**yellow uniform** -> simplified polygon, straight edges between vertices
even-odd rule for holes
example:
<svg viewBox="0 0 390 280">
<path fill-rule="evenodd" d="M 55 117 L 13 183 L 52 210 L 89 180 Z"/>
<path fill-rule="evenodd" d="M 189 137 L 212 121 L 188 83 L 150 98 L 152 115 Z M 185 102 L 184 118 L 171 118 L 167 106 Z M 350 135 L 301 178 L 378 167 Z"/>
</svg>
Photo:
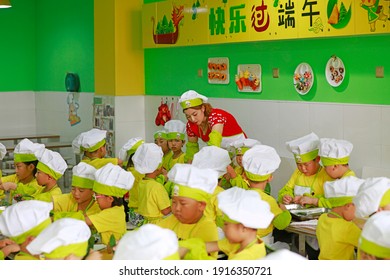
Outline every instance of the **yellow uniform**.
<svg viewBox="0 0 390 280">
<path fill-rule="evenodd" d="M 309 195 L 314 196 L 323 196 L 324 192 L 323 188 L 323 184 L 327 181 L 332 181 L 333 179 L 326 173 L 324 168 L 321 166 L 316 174 L 309 176 L 304 175 L 297 167 L 289 180 L 283 188 L 279 190 L 278 195 L 278 202 L 283 204 L 283 196 L 288 195 L 294 197 L 297 195 L 303 195 L 298 193 L 294 192 L 295 188 L 298 187 L 307 191 Z"/>
<path fill-rule="evenodd" d="M 163 166 L 167 171 L 171 170 L 172 167 L 177 163 L 185 163 L 185 153 L 181 153 L 180 156 L 174 159 L 173 156 L 174 155 L 172 151 L 171 151 L 165 156 L 164 157 Z"/>
<path fill-rule="evenodd" d="M 171 203 L 168 195 L 163 185 L 153 179 L 149 178 L 145 178 L 140 181 L 138 188 L 139 201 L 138 208 L 138 213 L 142 215 L 148 223 L 157 223 L 158 220 L 162 219 L 164 215 L 160 211 L 171 206 Z"/>
<path fill-rule="evenodd" d="M 228 260 L 257 260 L 266 256 L 266 253 L 265 244 L 259 237 L 256 238 L 257 243 L 250 244 L 245 248 L 242 251 L 238 252 L 236 251 L 240 248 L 240 244 L 233 244 L 228 241 L 229 240 L 225 238 L 223 239 L 218 241 L 218 248 L 228 256 Z"/>
<path fill-rule="evenodd" d="M 61 195 L 62 193 L 62 192 L 61 188 L 57 185 L 56 184 L 53 188 L 46 192 L 43 192 L 44 188 L 42 191 L 42 192 L 34 196 L 34 199 L 49 202 L 51 202 L 54 196 Z"/>
<path fill-rule="evenodd" d="M 111 235 L 114 235 L 116 241 L 120 240 L 120 239 L 126 232 L 126 225 L 124 207 L 122 206 L 113 206 L 115 207 L 105 209 L 98 213 L 90 216 L 88 216 L 96 230 L 101 235 L 101 239 L 102 243 L 108 245 L 110 240 Z"/>
<path fill-rule="evenodd" d="M 140 173 L 137 171 L 136 171 L 134 167 L 131 167 L 127 169 L 132 173 L 135 179 L 133 186 L 130 190 L 129 193 L 129 198 L 128 205 L 129 207 L 135 209 L 133 210 L 137 210 L 139 201 L 138 194 L 138 188 L 139 182 L 143 179 L 145 175 Z"/>
<path fill-rule="evenodd" d="M 319 260 L 355 260 L 355 249 L 358 245 L 358 241 L 361 233 L 361 229 L 351 221 L 347 221 L 342 218 L 332 218 L 328 217 L 328 214 L 322 214 L 319 219 L 316 231 L 316 235 L 318 240 L 320 249 Z"/>
<path fill-rule="evenodd" d="M 217 186 L 214 191 L 214 192 L 207 203 L 204 212 L 204 216 L 214 221 L 216 220 L 216 217 L 222 215 L 222 213 L 219 209 L 218 206 L 217 195 L 225 189 L 221 188 L 223 187 Z"/>
<path fill-rule="evenodd" d="M 116 158 L 99 158 L 91 159 L 87 157 L 85 157 L 80 161 L 89 164 L 97 169 L 99 169 L 108 163 L 111 163 L 115 165 L 118 165 L 118 159 Z"/>
<path fill-rule="evenodd" d="M 10 194 L 10 198 L 9 203 L 12 203 L 13 196 L 17 194 L 23 196 L 27 199 L 30 198 L 30 199 L 34 197 L 36 195 L 42 192 L 43 188 L 44 187 L 40 186 L 35 178 L 28 183 L 26 184 L 21 183 L 18 178 L 16 174 L 12 174 L 1 178 L 1 179 L 3 183 L 8 182 L 12 182 L 17 184 L 17 188 L 16 189 L 11 191 Z"/>
<path fill-rule="evenodd" d="M 53 197 L 53 211 L 56 212 L 78 212 L 78 205 L 73 196 L 71 193 L 66 193 L 68 194 L 64 194 Z M 99 213 L 101 211 L 96 201 L 92 199 L 90 204 L 83 213 L 89 216 Z"/>
</svg>

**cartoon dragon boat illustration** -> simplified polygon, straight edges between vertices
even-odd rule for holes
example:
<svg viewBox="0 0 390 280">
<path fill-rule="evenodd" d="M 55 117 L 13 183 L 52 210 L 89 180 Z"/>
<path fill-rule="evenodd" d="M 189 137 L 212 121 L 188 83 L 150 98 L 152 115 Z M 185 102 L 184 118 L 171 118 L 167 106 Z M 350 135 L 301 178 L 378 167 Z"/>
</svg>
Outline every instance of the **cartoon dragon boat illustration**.
<svg viewBox="0 0 390 280">
<path fill-rule="evenodd" d="M 169 22 L 164 14 L 163 20 L 157 23 L 157 27 L 155 27 L 155 19 L 153 16 L 151 19 L 153 23 L 153 37 L 155 44 L 175 44 L 177 41 L 179 33 L 179 25 L 180 21 L 184 18 L 183 11 L 185 6 L 173 6 L 173 8 L 171 16 L 171 20 Z"/>
</svg>

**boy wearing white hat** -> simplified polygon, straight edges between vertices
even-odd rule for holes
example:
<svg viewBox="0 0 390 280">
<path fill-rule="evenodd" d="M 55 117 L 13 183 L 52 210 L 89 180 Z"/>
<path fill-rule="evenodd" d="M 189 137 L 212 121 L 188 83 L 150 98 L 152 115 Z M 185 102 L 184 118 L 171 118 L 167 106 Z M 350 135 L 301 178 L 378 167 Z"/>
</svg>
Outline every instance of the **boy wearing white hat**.
<svg viewBox="0 0 390 280">
<path fill-rule="evenodd" d="M 37 255 L 40 259 L 49 260 L 65 260 L 69 259 L 74 260 L 81 260 L 88 254 L 88 241 L 91 235 L 91 231 L 85 222 L 83 221 L 71 218 L 63 218 L 54 222 L 47 227 L 27 246 L 27 250 L 33 255 Z M 101 259 L 100 257 L 95 259 Z"/>
<path fill-rule="evenodd" d="M 34 143 L 26 138 L 18 143 L 15 147 L 14 152 L 15 174 L 9 175 L 1 178 L 0 189 L 6 191 L 10 191 L 9 203 L 12 203 L 14 196 L 16 200 L 20 200 L 23 198 L 31 198 L 35 195 L 41 192 L 42 188 L 38 183 L 35 177 L 36 171 L 37 171 L 36 167 L 38 163 L 38 160 L 35 154 L 40 150 L 42 150 L 45 148 L 44 144 Z"/>
<path fill-rule="evenodd" d="M 169 149 L 167 132 L 164 128 L 163 130 L 159 130 L 154 133 L 154 143 L 160 147 L 162 148 L 163 154 L 162 165 L 163 167 L 167 165 L 167 159 L 170 153 L 170 149 Z M 167 172 L 164 167 L 163 172 L 163 173 L 158 180 L 163 184 L 166 182 L 166 174 Z"/>
<path fill-rule="evenodd" d="M 364 260 L 390 260 L 390 211 L 382 211 L 375 214 L 368 219 L 364 226 L 361 234 L 359 239 L 358 252 L 359 259 Z"/>
<path fill-rule="evenodd" d="M 173 182 L 174 186 L 172 194 L 172 212 L 173 214 L 158 223 L 159 226 L 173 230 L 181 241 L 196 237 L 200 238 L 205 242 L 214 241 L 218 241 L 218 234 L 217 227 L 214 221 L 204 216 L 204 211 L 208 202 L 218 183 L 218 174 L 215 170 L 209 169 L 200 169 L 190 164 L 178 164 L 172 168 L 168 174 L 169 180 Z M 214 254 L 215 259 L 218 254 Z"/>
<path fill-rule="evenodd" d="M 191 159 L 195 153 L 199 151 L 199 147 L 198 140 L 199 138 L 209 145 L 213 145 L 227 149 L 230 143 L 238 139 L 243 139 L 247 137 L 244 132 L 233 115 L 228 112 L 221 109 L 214 108 L 207 102 L 208 98 L 200 94 L 193 90 L 188 90 L 182 94 L 178 101 L 181 106 L 188 121 L 186 127 L 186 129 L 188 140 L 186 147 L 187 156 Z"/>
<path fill-rule="evenodd" d="M 372 178 L 367 178 L 360 188 L 353 200 L 356 207 L 356 217 L 365 219 L 376 213 L 380 211 L 390 211 L 390 179 L 385 177 L 376 177 Z"/>
<path fill-rule="evenodd" d="M 127 208 L 125 204 L 125 211 L 127 210 L 128 213 L 126 221 L 129 221 L 131 225 L 136 226 L 139 222 L 143 220 L 142 216 L 138 212 L 138 188 L 139 182 L 143 179 L 145 175 L 138 172 L 134 167 L 133 157 L 136 151 L 145 141 L 140 137 L 136 137 L 128 140 L 122 147 L 119 152 L 119 158 L 123 161 L 123 165 L 124 169 L 131 172 L 135 178 L 133 186 L 130 190 L 125 196 L 128 201 Z"/>
<path fill-rule="evenodd" d="M 273 172 L 277 170 L 279 167 L 281 160 L 275 149 L 266 145 L 255 145 L 244 154 L 243 159 L 243 165 L 244 171 L 243 176 L 249 183 L 249 189 L 254 190 L 260 194 L 261 199 L 269 203 L 271 211 L 274 215 L 274 219 L 266 229 L 259 229 L 258 234 L 267 244 L 273 243 L 272 233 L 274 228 L 281 230 L 285 229 L 290 224 L 292 216 L 288 210 L 282 210 L 279 206 L 275 198 L 265 193 L 265 186 L 272 180 Z"/>
<path fill-rule="evenodd" d="M 355 206 L 353 202 L 353 198 L 357 193 L 364 180 L 353 176 L 349 176 L 341 179 L 329 182 L 325 182 L 324 189 L 325 197 L 328 199 L 332 206 L 331 212 L 322 214 L 319 218 L 316 230 L 316 234 L 320 249 L 319 260 L 351 260 L 356 259 L 355 254 L 355 250 L 358 245 L 358 240 L 361 233 L 361 230 L 353 221 L 355 217 Z"/>
<path fill-rule="evenodd" d="M 57 181 L 62 177 L 65 172 L 67 168 L 67 163 L 58 152 L 52 151 L 48 149 L 44 149 L 36 153 L 36 155 L 38 160 L 36 177 L 38 184 L 44 187 L 41 192 L 41 193 L 35 196 L 35 199 L 40 200 L 51 202 L 53 196 L 62 194 L 62 189 L 58 186 Z"/>
<path fill-rule="evenodd" d="M 162 163 L 163 153 L 161 147 L 153 143 L 145 143 L 139 147 L 135 153 L 133 158 L 134 164 L 134 168 L 140 173 L 145 175 L 139 183 L 138 188 L 139 191 L 138 196 L 139 200 L 138 205 L 138 213 L 143 216 L 144 220 L 143 223 L 156 223 L 167 215 L 171 213 L 171 205 L 168 193 L 167 192 L 162 184 L 156 180 L 157 176 L 161 174 L 162 170 Z"/>
<path fill-rule="evenodd" d="M 187 163 L 188 161 L 186 155 L 182 150 L 185 143 L 185 137 L 186 125 L 182 121 L 178 120 L 171 120 L 166 122 L 164 126 L 166 133 L 168 142 L 168 146 L 170 151 L 164 160 L 163 165 L 164 168 L 168 173 L 175 163 Z"/>
<path fill-rule="evenodd" d="M 28 260 L 35 259 L 26 248 L 33 238 L 37 236 L 46 227 L 51 224 L 50 212 L 52 209 L 52 203 L 35 200 L 30 200 L 26 201 L 22 201 L 6 208 L 0 216 L 0 232 L 5 236 L 9 238 L 19 245 L 20 252 L 15 256 L 15 260 Z"/>
<path fill-rule="evenodd" d="M 95 180 L 93 186 L 96 200 L 102 212 L 90 215 L 85 215 L 85 220 L 89 227 L 93 227 L 100 234 L 102 243 L 106 245 L 110 243 L 111 235 L 117 241 L 123 236 L 126 231 L 126 221 L 123 203 L 123 197 L 132 187 L 135 179 L 131 172 L 123 170 L 120 166 L 109 163 L 96 171 L 95 176 Z"/>
<path fill-rule="evenodd" d="M 72 168 L 72 188 L 70 193 L 63 194 L 53 197 L 53 210 L 54 214 L 53 219 L 56 220 L 65 217 L 70 217 L 84 220 L 84 215 L 89 216 L 100 212 L 101 211 L 98 204 L 93 196 L 93 187 L 96 169 L 91 165 L 84 162 L 81 162 Z"/>
<path fill-rule="evenodd" d="M 139 228 L 126 233 L 121 239 L 116 247 L 113 260 L 179 260 L 179 246 L 176 234 L 171 230 L 162 228 L 154 224 L 145 224 Z"/>
<path fill-rule="evenodd" d="M 226 237 L 218 242 L 210 242 L 206 243 L 206 248 L 208 252 L 221 251 L 228 255 L 228 260 L 255 260 L 266 256 L 265 244 L 257 234 L 258 229 L 266 229 L 271 223 L 274 217 L 270 209 L 269 204 L 261 199 L 259 193 L 251 190 L 247 190 L 237 187 L 233 187 L 218 194 L 219 207 L 223 214 L 224 225 L 223 229 Z"/>
<path fill-rule="evenodd" d="M 106 143 L 107 131 L 95 128 L 82 133 L 77 136 L 72 142 L 73 149 L 76 154 L 83 154 L 82 161 L 94 166 L 97 170 L 109 162 L 115 165 L 121 165 L 122 161 L 117 158 L 106 158 L 107 151 L 106 148 Z"/>
</svg>

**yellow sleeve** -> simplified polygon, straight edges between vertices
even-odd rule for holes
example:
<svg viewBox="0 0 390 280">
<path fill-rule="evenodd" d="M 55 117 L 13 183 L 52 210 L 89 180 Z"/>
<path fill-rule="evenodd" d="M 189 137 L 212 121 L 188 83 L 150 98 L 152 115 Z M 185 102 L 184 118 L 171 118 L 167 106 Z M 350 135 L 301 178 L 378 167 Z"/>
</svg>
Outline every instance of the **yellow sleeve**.
<svg viewBox="0 0 390 280">
<path fill-rule="evenodd" d="M 192 160 L 194 155 L 198 152 L 199 152 L 199 145 L 196 141 L 196 143 L 187 141 L 186 146 L 186 159 L 188 160 Z"/>
<path fill-rule="evenodd" d="M 236 178 L 232 179 L 230 179 L 230 182 L 231 186 L 236 186 L 247 190 L 249 189 L 249 185 L 248 184 L 241 175 L 237 174 Z"/>
<path fill-rule="evenodd" d="M 281 188 L 278 193 L 278 199 L 277 199 L 279 203 L 282 203 L 283 199 L 284 196 L 287 195 L 294 197 L 294 186 L 295 186 L 298 173 L 299 169 L 298 171 L 297 167 L 284 187 Z"/>
<path fill-rule="evenodd" d="M 206 143 L 210 146 L 215 146 L 219 147 L 221 146 L 222 138 L 222 134 L 219 132 L 215 130 L 213 130 L 209 135 L 209 141 Z"/>
<path fill-rule="evenodd" d="M 282 212 L 282 213 L 278 215 L 274 218 L 273 223 L 274 227 L 280 230 L 282 230 L 284 229 L 290 224 L 292 217 L 289 211 L 287 210 L 286 210 Z"/>
</svg>

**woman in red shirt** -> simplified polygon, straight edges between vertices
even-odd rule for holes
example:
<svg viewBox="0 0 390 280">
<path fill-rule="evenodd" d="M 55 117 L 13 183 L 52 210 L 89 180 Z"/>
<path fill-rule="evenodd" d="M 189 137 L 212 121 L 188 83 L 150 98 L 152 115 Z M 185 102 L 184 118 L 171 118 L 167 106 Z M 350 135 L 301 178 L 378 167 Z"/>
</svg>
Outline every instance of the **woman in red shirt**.
<svg viewBox="0 0 390 280">
<path fill-rule="evenodd" d="M 247 138 L 245 133 L 236 120 L 230 113 L 221 109 L 214 108 L 207 102 L 208 98 L 200 94 L 193 90 L 189 90 L 182 94 L 179 100 L 179 102 L 187 119 L 186 131 L 187 133 L 188 141 L 186 145 L 186 153 L 191 159 L 199 149 L 198 138 L 200 138 L 209 145 L 214 145 L 226 149 L 228 148 L 230 143 L 239 139 Z"/>
</svg>

